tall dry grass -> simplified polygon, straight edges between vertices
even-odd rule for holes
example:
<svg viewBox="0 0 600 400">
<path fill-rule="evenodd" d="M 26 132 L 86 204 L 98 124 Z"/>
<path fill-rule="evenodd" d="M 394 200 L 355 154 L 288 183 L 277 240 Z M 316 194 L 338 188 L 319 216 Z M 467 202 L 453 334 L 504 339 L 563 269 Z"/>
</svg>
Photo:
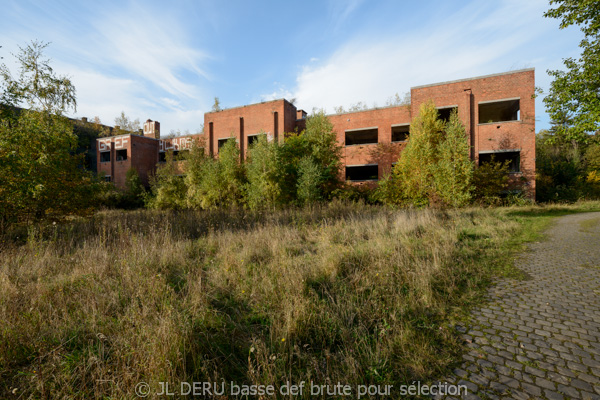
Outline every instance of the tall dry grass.
<svg viewBox="0 0 600 400">
<path fill-rule="evenodd" d="M 386 208 L 335 203 L 307 209 L 252 213 L 241 211 L 198 212 L 118 211 L 99 213 L 93 219 L 35 228 L 5 237 L 0 250 L 0 398 L 78 399 L 135 398 L 134 386 L 142 380 L 156 388 L 157 382 L 228 381 L 251 384 L 281 384 L 290 382 L 398 384 L 437 377 L 454 361 L 461 347 L 452 323 L 463 315 L 464 307 L 476 299 L 503 258 L 507 239 L 521 227 L 504 213 L 492 209 L 399 211 Z"/>
</svg>

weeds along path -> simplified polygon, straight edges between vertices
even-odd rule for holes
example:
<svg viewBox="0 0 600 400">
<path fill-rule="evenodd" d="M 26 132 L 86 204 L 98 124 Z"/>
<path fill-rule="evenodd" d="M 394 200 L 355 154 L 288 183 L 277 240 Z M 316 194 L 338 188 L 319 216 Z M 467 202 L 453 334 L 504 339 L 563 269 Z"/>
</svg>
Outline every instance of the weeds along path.
<svg viewBox="0 0 600 400">
<path fill-rule="evenodd" d="M 547 232 L 543 240 L 529 245 L 530 250 L 517 259 L 517 265 L 528 277 L 523 280 L 503 279 L 489 291 L 489 303 L 474 311 L 471 325 L 462 336 L 471 350 L 463 356 L 464 363 L 453 371 L 454 376 L 447 380 L 468 385 L 471 398 L 499 398 L 600 399 L 600 212 L 561 216 Z"/>
</svg>

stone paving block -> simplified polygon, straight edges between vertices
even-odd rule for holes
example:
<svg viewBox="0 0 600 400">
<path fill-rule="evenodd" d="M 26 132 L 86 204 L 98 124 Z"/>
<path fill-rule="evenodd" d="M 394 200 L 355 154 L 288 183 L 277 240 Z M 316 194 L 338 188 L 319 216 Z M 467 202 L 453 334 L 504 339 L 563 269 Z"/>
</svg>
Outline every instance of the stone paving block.
<svg viewBox="0 0 600 400">
<path fill-rule="evenodd" d="M 557 219 L 555 225 L 548 230 L 545 240 L 529 244 L 530 251 L 518 258 L 516 263 L 528 276 L 527 280 L 501 279 L 488 291 L 487 302 L 473 311 L 470 327 L 456 326 L 456 331 L 471 350 L 463 356 L 462 366 L 454 370 L 453 379 L 469 387 L 469 398 L 495 399 L 500 398 L 525 399 L 533 398 L 562 399 L 600 398 L 600 275 L 600 269 L 586 267 L 582 265 L 600 265 L 599 227 L 591 232 L 580 230 L 580 222 L 590 218 L 598 218 L 600 212 L 565 216 Z"/>
</svg>

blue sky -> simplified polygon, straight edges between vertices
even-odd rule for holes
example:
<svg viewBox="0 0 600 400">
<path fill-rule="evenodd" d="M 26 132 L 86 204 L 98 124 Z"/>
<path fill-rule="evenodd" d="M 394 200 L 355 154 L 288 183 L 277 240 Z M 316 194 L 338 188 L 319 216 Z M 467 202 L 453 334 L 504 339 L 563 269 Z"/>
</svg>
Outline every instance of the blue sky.
<svg viewBox="0 0 600 400">
<path fill-rule="evenodd" d="M 0 26 L 0 55 L 12 69 L 13 53 L 32 40 L 51 42 L 47 52 L 57 73 L 71 76 L 77 90 L 78 110 L 71 116 L 92 118 L 99 115 L 103 123 L 111 125 L 122 110 L 131 118 L 159 120 L 163 131 L 197 132 L 202 125 L 204 112 L 209 111 L 216 95 L 224 108 L 279 98 L 296 99 L 296 107 L 310 111 L 317 107 L 333 113 L 335 106 L 348 107 L 359 102 L 382 107 L 396 92 L 401 96 L 413 86 L 532 67 L 536 68 L 536 85 L 547 91 L 550 80 L 545 70 L 562 68 L 562 58 L 578 56 L 581 35 L 577 28 L 558 30 L 559 21 L 542 17 L 549 6 L 546 0 L 508 0 L 488 1 L 442 0 L 405 1 L 321 0 L 297 2 L 281 1 L 132 1 L 0 0 L 2 19 Z M 537 131 L 550 125 L 539 97 L 536 105 Z"/>
</svg>

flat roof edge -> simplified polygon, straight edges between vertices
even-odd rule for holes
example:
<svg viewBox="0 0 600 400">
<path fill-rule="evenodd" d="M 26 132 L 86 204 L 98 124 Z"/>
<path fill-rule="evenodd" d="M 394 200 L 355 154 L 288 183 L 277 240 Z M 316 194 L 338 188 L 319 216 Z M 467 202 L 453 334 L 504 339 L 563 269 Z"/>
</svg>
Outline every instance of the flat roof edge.
<svg viewBox="0 0 600 400">
<path fill-rule="evenodd" d="M 467 78 L 455 80 L 441 82 L 437 83 L 414 86 L 410 89 L 417 89 L 436 86 L 444 85 L 463 82 L 475 80 L 488 78 L 500 76 L 520 73 L 532 71 L 535 71 L 535 68 L 527 68 L 523 69 L 498 73 Z"/>
<path fill-rule="evenodd" d="M 280 98 L 276 99 L 270 100 L 243 105 L 224 108 L 218 111 L 209 111 L 204 114 L 216 114 L 225 111 L 233 110 L 248 107 L 262 104 L 266 104 L 276 102 L 282 101 L 296 107 L 296 111 L 297 110 L 299 109 L 291 102 L 284 98 Z"/>
</svg>

